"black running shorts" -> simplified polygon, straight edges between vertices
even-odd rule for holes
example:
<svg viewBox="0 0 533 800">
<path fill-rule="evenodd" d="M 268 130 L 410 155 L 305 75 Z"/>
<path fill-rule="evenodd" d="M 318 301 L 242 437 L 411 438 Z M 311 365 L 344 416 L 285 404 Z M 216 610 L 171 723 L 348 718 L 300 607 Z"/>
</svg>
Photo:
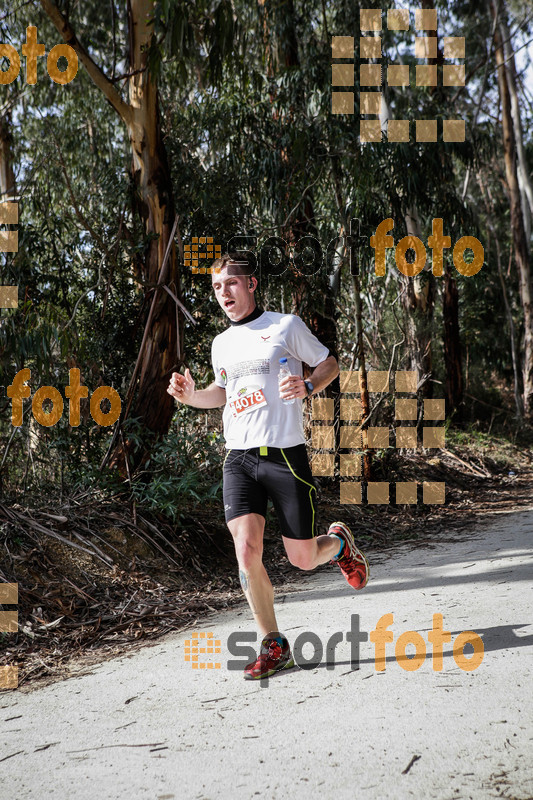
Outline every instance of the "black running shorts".
<svg viewBox="0 0 533 800">
<path fill-rule="evenodd" d="M 256 513 L 266 517 L 267 501 L 271 498 L 278 517 L 283 536 L 293 539 L 310 539 L 316 535 L 316 489 L 309 464 L 305 444 L 286 448 L 257 447 L 244 450 L 229 450 L 224 463 L 223 474 L 223 494 L 226 522 L 245 514 Z"/>
</svg>

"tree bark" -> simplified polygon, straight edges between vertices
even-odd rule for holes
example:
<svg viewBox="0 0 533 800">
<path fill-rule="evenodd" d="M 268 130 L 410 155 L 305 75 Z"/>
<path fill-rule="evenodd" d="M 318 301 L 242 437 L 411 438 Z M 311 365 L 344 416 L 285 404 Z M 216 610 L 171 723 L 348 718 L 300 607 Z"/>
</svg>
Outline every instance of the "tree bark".
<svg viewBox="0 0 533 800">
<path fill-rule="evenodd" d="M 129 80 L 129 96 L 132 113 L 128 130 L 133 156 L 132 170 L 137 192 L 139 215 L 143 221 L 145 234 L 149 239 L 144 260 L 143 279 L 154 287 L 157 283 L 175 216 L 172 183 L 166 152 L 161 133 L 159 105 L 157 86 L 147 71 L 147 50 L 154 31 L 148 19 L 153 13 L 153 0 L 129 0 L 128 5 L 130 40 L 130 71 L 136 73 Z M 164 435 L 168 430 L 175 404 L 166 391 L 172 367 L 178 369 L 183 361 L 183 317 L 180 311 L 178 318 L 180 329 L 176 330 L 176 313 L 174 301 L 165 291 L 159 290 L 149 333 L 140 368 L 137 397 L 132 407 L 132 416 L 140 416 L 148 429 Z M 169 259 L 167 283 L 181 301 L 181 291 L 175 246 L 172 242 Z"/>
<path fill-rule="evenodd" d="M 524 394 L 523 399 L 524 416 L 529 421 L 533 421 L 533 315 L 529 258 L 521 201 L 521 195 L 517 170 L 517 151 L 512 118 L 511 103 L 508 81 L 508 74 L 505 68 L 505 57 L 501 32 L 498 26 L 495 32 L 495 52 L 501 109 L 505 170 L 510 205 L 511 225 L 514 257 L 518 273 L 520 298 L 524 319 L 523 389 Z M 491 10 L 494 17 L 496 13 L 494 0 L 491 0 Z"/>
<path fill-rule="evenodd" d="M 0 201 L 6 202 L 15 200 L 16 196 L 16 190 L 15 177 L 13 167 L 12 151 L 11 114 L 7 111 L 0 120 Z"/>
<path fill-rule="evenodd" d="M 446 381 L 447 413 L 455 413 L 456 420 L 460 414 L 464 390 L 460 334 L 458 286 L 449 263 L 444 271 L 444 284 L 442 296 L 444 329 L 444 358 Z M 411 296 L 408 301 L 412 309 L 413 321 L 419 351 L 415 355 L 420 368 L 424 374 L 430 374 L 432 370 L 431 343 L 431 329 L 436 286 L 433 274 L 423 272 L 414 278 Z M 427 36 L 437 39 L 437 58 L 428 59 L 428 64 L 436 65 L 443 62 L 441 49 L 438 44 L 438 30 L 427 30 Z M 425 397 L 432 395 L 433 382 L 427 381 L 421 389 Z M 422 7 L 429 10 L 435 6 L 432 0 L 422 0 Z M 442 93 L 442 87 L 433 87 L 430 91 L 434 93 Z M 409 232 L 409 219 L 407 222 Z"/>
<path fill-rule="evenodd" d="M 401 300 L 406 318 L 407 346 L 408 362 L 407 369 L 419 371 L 419 379 L 432 374 L 432 328 L 435 293 L 435 279 L 431 270 L 425 268 L 422 272 L 412 278 L 401 275 L 401 281 L 403 289 Z M 412 207 L 405 216 L 407 234 L 422 239 L 417 209 Z M 420 392 L 426 397 L 430 397 L 432 393 L 433 383 L 429 380 L 425 380 Z"/>
<path fill-rule="evenodd" d="M 15 176 L 13 168 L 13 160 L 12 147 L 13 143 L 12 134 L 12 120 L 10 112 L 8 110 L 0 119 L 0 202 L 11 202 L 16 201 L 16 187 Z M 3 457 L 0 466 L 0 494 L 3 494 L 4 482 L 4 467 L 10 448 L 16 428 L 13 427 L 11 436 L 7 442 L 3 453 Z M 18 365 L 19 370 L 24 367 L 24 359 L 23 354 Z M 0 358 L 4 356 L 5 348 L 0 345 Z M 30 415 L 30 433 L 32 424 L 35 422 L 33 415 Z M 4 380 L 4 374 L 2 369 L 0 369 L 0 377 Z M 31 432 L 29 444 L 31 445 Z"/>
<path fill-rule="evenodd" d="M 493 225 L 490 220 L 496 217 L 490 186 L 486 186 L 480 174 L 478 174 L 477 178 L 480 189 L 485 202 L 487 225 L 494 239 L 496 250 L 496 257 L 498 272 L 509 328 L 510 346 L 513 370 L 514 384 L 514 393 L 516 413 L 517 418 L 521 423 L 523 416 L 520 365 L 519 353 L 516 341 L 516 330 L 513 317 L 512 309 L 508 297 L 508 289 L 502 267 L 501 258 L 501 251 L 499 239 Z M 509 265 L 513 256 L 511 251 Z"/>
<path fill-rule="evenodd" d="M 499 24 L 505 58 L 504 61 L 511 106 L 511 112 L 517 155 L 517 176 L 521 191 L 522 209 L 526 237 L 529 244 L 531 233 L 531 216 L 533 212 L 533 187 L 530 176 L 523 144 L 523 134 L 518 95 L 515 62 L 507 19 L 507 12 L 505 4 L 505 0 L 501 0 L 499 19 Z"/>
<path fill-rule="evenodd" d="M 419 381 L 422 376 L 429 376 L 432 371 L 432 353 L 431 348 L 435 290 L 435 279 L 430 268 L 426 267 L 421 273 L 413 277 L 407 277 L 398 271 L 398 277 L 401 288 L 400 300 L 405 322 L 406 352 L 407 356 L 405 368 L 409 370 L 416 370 L 419 374 Z M 422 240 L 420 225 L 416 206 L 411 206 L 407 211 L 404 218 L 408 235 L 415 236 Z M 393 116 L 384 96 L 382 102 L 382 126 Z M 433 384 L 427 378 L 421 385 L 421 394 L 426 397 L 431 397 Z"/>
<path fill-rule="evenodd" d="M 142 280 L 152 287 L 156 286 L 175 215 L 172 182 L 165 148 L 161 133 L 157 85 L 147 70 L 147 51 L 153 35 L 153 0 L 129 0 L 127 5 L 129 28 L 129 64 L 132 75 L 129 79 L 129 103 L 124 101 L 101 69 L 93 60 L 78 39 L 74 30 L 52 0 L 41 0 L 42 7 L 66 42 L 74 48 L 96 86 L 107 98 L 126 126 L 132 153 L 132 173 L 137 192 L 137 207 L 147 241 L 142 268 Z M 166 292 L 160 289 L 151 323 L 146 347 L 143 352 L 136 397 L 131 407 L 130 416 L 140 417 L 147 429 L 161 435 L 168 431 L 174 405 L 166 390 L 172 368 L 179 369 L 183 362 L 183 316 L 180 311 L 177 316 L 174 302 Z M 180 279 L 175 247 L 172 242 L 169 262 L 167 283 L 180 301 L 181 297 Z M 114 452 L 111 463 L 124 469 L 122 448 Z M 131 451 L 131 445 L 127 441 L 126 450 Z M 139 460 L 141 454 L 137 454 L 135 461 Z"/>
<path fill-rule="evenodd" d="M 367 380 L 366 357 L 365 351 L 361 293 L 360 281 L 359 277 L 361 266 L 358 262 L 358 250 L 351 241 L 347 247 L 351 233 L 350 222 L 345 211 L 347 205 L 341 191 L 341 177 L 339 173 L 339 162 L 336 157 L 332 157 L 331 162 L 333 186 L 341 225 L 341 235 L 344 239 L 343 254 L 345 260 L 349 251 L 349 268 L 352 279 L 352 293 L 354 304 L 355 347 L 354 356 L 358 362 L 362 421 L 361 428 L 361 446 L 363 451 L 362 462 L 362 478 L 366 481 L 371 480 L 372 464 L 372 452 L 368 447 L 368 432 L 370 409 L 370 404 Z M 336 440 L 336 450 L 340 442 Z M 340 263 L 336 275 L 340 270 Z"/>
<path fill-rule="evenodd" d="M 452 272 L 452 267 L 448 263 L 445 268 L 443 298 L 444 348 L 444 356 L 446 375 L 446 385 L 447 415 L 453 413 L 456 421 L 461 417 L 464 390 L 463 379 L 461 344 L 459 334 L 459 302 L 457 284 Z"/>
<path fill-rule="evenodd" d="M 361 440 L 363 451 L 363 455 L 362 474 L 365 481 L 371 480 L 372 462 L 372 452 L 368 447 L 368 426 L 370 411 L 370 407 L 365 354 L 363 338 L 362 309 L 359 275 L 355 274 L 352 277 L 352 283 L 355 311 L 355 315 L 356 351 L 358 355 L 361 406 L 361 410 L 363 422 L 361 432 Z"/>
</svg>

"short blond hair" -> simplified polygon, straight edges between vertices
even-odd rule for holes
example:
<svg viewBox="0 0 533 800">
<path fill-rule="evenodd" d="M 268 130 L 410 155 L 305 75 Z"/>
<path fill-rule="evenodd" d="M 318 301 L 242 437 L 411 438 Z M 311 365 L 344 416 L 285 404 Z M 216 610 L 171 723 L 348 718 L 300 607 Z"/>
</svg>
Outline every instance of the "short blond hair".
<svg viewBox="0 0 533 800">
<path fill-rule="evenodd" d="M 254 271 L 250 265 L 245 255 L 241 253 L 226 253 L 212 263 L 213 273 L 224 269 L 228 269 L 228 274 L 248 276 L 252 275 Z"/>
</svg>

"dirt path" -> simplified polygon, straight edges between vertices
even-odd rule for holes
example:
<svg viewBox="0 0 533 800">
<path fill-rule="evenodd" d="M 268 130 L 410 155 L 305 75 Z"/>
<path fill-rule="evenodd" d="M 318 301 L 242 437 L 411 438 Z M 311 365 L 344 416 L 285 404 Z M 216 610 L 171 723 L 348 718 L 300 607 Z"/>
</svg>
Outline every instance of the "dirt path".
<svg viewBox="0 0 533 800">
<path fill-rule="evenodd" d="M 20 799 L 52 796 L 80 800 L 206 798 L 333 798 L 450 798 L 533 798 L 533 625 L 531 619 L 533 576 L 533 510 L 499 514 L 465 539 L 422 549 L 405 545 L 373 566 L 370 584 L 359 594 L 351 590 L 332 566 L 310 576 L 293 592 L 277 593 L 279 623 L 293 643 L 304 632 L 313 632 L 316 647 L 338 632 L 333 664 L 327 667 L 325 651 L 319 666 L 288 671 L 261 685 L 243 680 L 241 670 L 228 669 L 228 635 L 253 631 L 245 606 L 206 619 L 194 631 L 211 632 L 221 641 L 221 653 L 202 656 L 207 663 L 221 662 L 221 668 L 192 669 L 183 645 L 193 632 L 174 634 L 129 655 L 85 669 L 85 674 L 33 690 L 23 689 L 0 693 L 2 796 Z M 463 631 L 475 631 L 483 638 L 484 657 L 476 671 L 463 671 L 454 659 L 451 644 L 445 644 L 442 669 L 434 671 L 428 636 L 435 614 L 441 614 L 453 641 Z M 346 635 L 358 614 L 361 632 L 370 634 L 382 616 L 392 612 L 394 641 L 386 645 L 386 670 L 376 671 L 373 641 L 360 643 L 359 669 Z M 396 641 L 406 630 L 420 633 L 428 654 L 415 672 L 402 669 L 395 656 Z M 301 666 L 319 658 L 310 638 L 296 656 Z M 473 650 L 467 645 L 463 655 L 470 657 Z"/>
</svg>

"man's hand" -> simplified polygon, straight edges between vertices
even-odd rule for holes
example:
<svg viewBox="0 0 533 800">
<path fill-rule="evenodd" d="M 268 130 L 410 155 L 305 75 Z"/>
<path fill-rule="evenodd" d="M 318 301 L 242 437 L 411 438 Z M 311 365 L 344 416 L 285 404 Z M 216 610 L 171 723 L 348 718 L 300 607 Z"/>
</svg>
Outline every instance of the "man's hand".
<svg viewBox="0 0 533 800">
<path fill-rule="evenodd" d="M 188 368 L 187 368 L 184 375 L 174 372 L 172 375 L 167 392 L 178 401 L 185 404 L 191 404 L 195 393 L 195 383 Z"/>
<path fill-rule="evenodd" d="M 339 373 L 339 367 L 336 358 L 330 355 L 316 366 L 308 379 L 313 384 L 314 388 L 312 395 L 316 394 L 330 384 Z M 296 375 L 291 375 L 283 378 L 279 383 L 280 393 L 280 397 L 285 400 L 300 398 L 305 398 L 309 396 L 303 378 Z"/>
<path fill-rule="evenodd" d="M 302 377 L 295 375 L 287 375 L 279 383 L 280 396 L 283 400 L 287 400 L 299 398 L 304 398 L 308 396 L 307 389 L 305 385 L 304 380 Z"/>
</svg>

